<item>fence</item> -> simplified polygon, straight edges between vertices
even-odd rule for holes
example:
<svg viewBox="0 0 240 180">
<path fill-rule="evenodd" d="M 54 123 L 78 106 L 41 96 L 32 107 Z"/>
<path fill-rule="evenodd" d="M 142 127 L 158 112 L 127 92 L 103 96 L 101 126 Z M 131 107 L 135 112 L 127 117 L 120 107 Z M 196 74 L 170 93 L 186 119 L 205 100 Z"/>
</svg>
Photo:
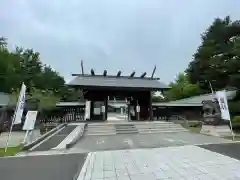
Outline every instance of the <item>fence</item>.
<svg viewBox="0 0 240 180">
<path fill-rule="evenodd" d="M 62 123 L 66 123 L 80 121 L 84 121 L 84 116 L 85 108 L 83 107 L 65 107 L 61 108 L 56 108 L 49 110 L 43 110 L 40 112 L 38 114 L 35 127 L 41 126 L 42 124 L 46 125 L 47 124 L 52 125 Z M 1 109 L 0 114 L 0 133 L 4 131 L 8 131 L 11 125 L 12 118 L 14 113 L 14 109 Z M 25 120 L 25 116 L 27 112 L 26 108 L 23 113 L 22 122 L 21 124 L 13 126 L 13 130 L 21 130 Z"/>
</svg>

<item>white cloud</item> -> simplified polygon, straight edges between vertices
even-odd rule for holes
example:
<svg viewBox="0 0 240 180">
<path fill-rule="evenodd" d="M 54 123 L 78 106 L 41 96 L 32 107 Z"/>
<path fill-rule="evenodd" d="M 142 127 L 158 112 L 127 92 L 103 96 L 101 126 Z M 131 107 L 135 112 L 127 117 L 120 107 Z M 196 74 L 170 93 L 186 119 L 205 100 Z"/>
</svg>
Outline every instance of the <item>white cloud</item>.
<svg viewBox="0 0 240 180">
<path fill-rule="evenodd" d="M 200 0 L 194 1 L 184 0 L 180 1 L 176 0 L 165 1 L 161 0 L 100 0 L 73 0 L 69 1 L 61 0 L 54 0 L 50 1 L 44 0 L 28 0 L 10 1 L 4 0 L 3 4 L 0 8 L 0 36 L 4 36 L 8 38 L 11 46 L 15 44 L 28 48 L 33 48 L 41 53 L 41 57 L 44 63 L 50 64 L 53 67 L 69 80 L 71 73 L 80 72 L 80 60 L 83 59 L 86 71 L 93 67 L 97 72 L 101 72 L 105 69 L 112 73 L 117 73 L 118 68 L 128 74 L 135 69 L 139 75 L 146 70 L 150 75 L 155 63 L 157 66 L 156 75 L 166 82 L 171 81 L 178 72 L 185 69 L 193 54 L 200 42 L 200 34 L 208 27 L 215 17 L 230 15 L 234 18 L 238 17 L 240 13 L 238 9 L 240 2 L 236 0 L 227 1 L 223 0 Z"/>
</svg>

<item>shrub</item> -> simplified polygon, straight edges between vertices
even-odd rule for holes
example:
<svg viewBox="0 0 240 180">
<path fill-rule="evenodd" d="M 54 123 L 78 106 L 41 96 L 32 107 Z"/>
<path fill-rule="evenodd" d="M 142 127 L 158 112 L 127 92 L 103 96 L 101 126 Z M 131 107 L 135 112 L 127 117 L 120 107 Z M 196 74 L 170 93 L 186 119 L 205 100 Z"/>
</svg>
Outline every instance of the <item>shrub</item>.
<svg viewBox="0 0 240 180">
<path fill-rule="evenodd" d="M 234 116 L 232 121 L 233 121 L 234 124 L 236 121 L 236 123 L 240 123 L 240 116 Z"/>
<path fill-rule="evenodd" d="M 199 121 L 197 122 L 190 122 L 188 123 L 189 127 L 201 127 L 202 123 Z"/>
</svg>

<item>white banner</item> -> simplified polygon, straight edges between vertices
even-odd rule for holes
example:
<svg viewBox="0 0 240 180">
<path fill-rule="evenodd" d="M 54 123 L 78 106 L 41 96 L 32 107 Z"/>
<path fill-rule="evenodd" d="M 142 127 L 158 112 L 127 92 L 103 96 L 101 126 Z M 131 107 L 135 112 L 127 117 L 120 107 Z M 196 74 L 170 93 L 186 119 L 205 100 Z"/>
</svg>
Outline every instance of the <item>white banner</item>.
<svg viewBox="0 0 240 180">
<path fill-rule="evenodd" d="M 13 124 L 20 124 L 21 122 L 23 112 L 25 103 L 25 97 L 26 87 L 24 83 L 23 82 L 21 89 L 17 104 L 14 115 Z"/>
<path fill-rule="evenodd" d="M 24 125 L 22 129 L 25 130 L 34 130 L 34 128 L 37 116 L 38 111 L 28 111 L 26 117 Z"/>
<path fill-rule="evenodd" d="M 136 106 L 136 111 L 139 112 L 140 112 L 140 106 Z"/>
<path fill-rule="evenodd" d="M 102 109 L 102 113 L 105 113 L 105 106 L 103 104 Z"/>
<path fill-rule="evenodd" d="M 218 100 L 221 112 L 221 116 L 223 120 L 229 120 L 230 122 L 230 114 L 229 112 L 227 99 L 225 90 L 223 91 L 217 91 L 216 93 L 216 97 Z"/>
<path fill-rule="evenodd" d="M 90 119 L 90 113 L 91 105 L 91 101 L 86 101 L 85 106 L 85 120 Z"/>
</svg>

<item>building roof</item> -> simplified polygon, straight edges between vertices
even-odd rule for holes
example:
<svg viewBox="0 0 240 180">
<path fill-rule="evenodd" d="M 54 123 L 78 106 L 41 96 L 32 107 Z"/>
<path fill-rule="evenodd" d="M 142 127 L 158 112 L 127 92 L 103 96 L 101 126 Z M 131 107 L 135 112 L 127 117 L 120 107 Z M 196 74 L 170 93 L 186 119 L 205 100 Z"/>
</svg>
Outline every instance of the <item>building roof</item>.
<svg viewBox="0 0 240 180">
<path fill-rule="evenodd" d="M 209 93 L 210 94 L 205 94 L 197 96 L 189 97 L 191 98 L 186 98 L 174 101 L 170 101 L 169 103 L 187 103 L 196 104 L 200 104 L 203 102 L 201 101 L 208 100 L 213 100 L 211 99 L 215 98 L 215 94 Z M 231 100 L 236 96 L 237 90 L 232 90 L 230 91 L 226 91 L 226 95 L 228 100 Z"/>
<path fill-rule="evenodd" d="M 145 78 L 137 77 L 115 76 L 92 75 L 91 75 L 77 75 L 74 79 L 67 84 L 67 85 L 72 86 L 76 86 L 88 88 L 94 87 L 105 88 L 112 88 L 133 89 L 131 88 L 138 89 L 138 88 L 152 90 L 168 89 L 169 87 L 163 83 L 158 81 L 158 79 Z"/>
<path fill-rule="evenodd" d="M 1 92 L 0 93 L 0 106 L 7 106 L 10 100 L 10 98 L 9 94 L 8 94 Z"/>
<path fill-rule="evenodd" d="M 210 94 L 205 94 L 197 96 L 194 96 L 189 98 L 179 99 L 181 100 L 172 101 L 161 103 L 153 103 L 154 106 L 202 106 L 202 101 L 211 100 L 214 98 L 215 98 L 215 94 L 209 93 Z M 228 90 L 230 91 L 226 91 L 226 95 L 228 100 L 231 100 L 236 97 L 237 90 Z"/>
</svg>

